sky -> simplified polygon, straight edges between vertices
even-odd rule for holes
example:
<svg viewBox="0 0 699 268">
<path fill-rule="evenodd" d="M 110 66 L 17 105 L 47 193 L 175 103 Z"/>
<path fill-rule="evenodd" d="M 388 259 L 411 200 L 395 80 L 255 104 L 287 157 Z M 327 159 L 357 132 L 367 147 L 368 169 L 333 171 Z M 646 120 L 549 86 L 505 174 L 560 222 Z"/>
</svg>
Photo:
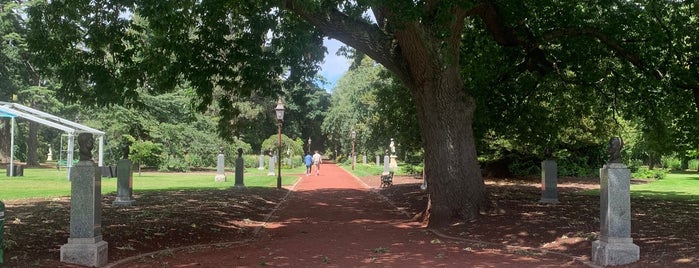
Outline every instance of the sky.
<svg viewBox="0 0 699 268">
<path fill-rule="evenodd" d="M 345 44 L 333 39 L 324 38 L 324 44 L 329 52 L 325 55 L 325 60 L 321 66 L 320 74 L 330 83 L 326 85 L 321 85 L 326 91 L 331 92 L 335 85 L 337 81 L 348 69 L 351 61 L 343 56 L 337 56 L 336 53 L 339 48 Z"/>
</svg>

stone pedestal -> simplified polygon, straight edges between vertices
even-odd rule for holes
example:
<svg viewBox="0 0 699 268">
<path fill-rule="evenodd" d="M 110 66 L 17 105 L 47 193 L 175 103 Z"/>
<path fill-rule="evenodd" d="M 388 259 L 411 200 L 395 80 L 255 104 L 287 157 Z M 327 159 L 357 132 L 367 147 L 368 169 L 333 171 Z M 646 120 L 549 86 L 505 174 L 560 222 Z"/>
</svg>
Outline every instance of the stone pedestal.
<svg viewBox="0 0 699 268">
<path fill-rule="evenodd" d="M 388 175 L 390 172 L 390 162 L 389 164 L 390 159 L 388 155 L 385 155 L 384 158 L 384 166 L 382 175 Z"/>
<path fill-rule="evenodd" d="M 389 166 L 392 171 L 397 171 L 398 166 L 396 158 L 398 157 L 395 155 L 391 155 L 390 158 L 390 166 Z"/>
<path fill-rule="evenodd" d="M 70 224 L 70 236 L 67 244 L 60 247 L 60 258 L 61 262 L 69 263 L 93 267 L 99 267 L 107 265 L 108 255 L 108 243 L 102 240 L 101 227 L 101 172 L 93 161 L 85 160 L 72 167 L 69 175 L 71 180 L 71 201 Z"/>
<path fill-rule="evenodd" d="M 115 200 L 112 204 L 118 206 L 132 206 L 135 202 L 133 195 L 133 173 L 132 164 L 131 160 L 127 159 L 122 159 L 117 162 L 117 196 Z"/>
<path fill-rule="evenodd" d="M 379 166 L 381 166 L 380 161 L 380 156 L 378 155 L 376 155 L 376 164 L 377 168 Z"/>
<path fill-rule="evenodd" d="M 244 160 L 241 156 L 236 159 L 235 166 L 235 182 L 234 187 L 237 188 L 245 188 L 244 181 Z"/>
<path fill-rule="evenodd" d="M 546 203 L 558 203 L 557 178 L 557 163 L 553 160 L 545 160 L 541 162 L 542 182 L 541 180 L 542 186 L 541 198 L 539 202 Z"/>
<path fill-rule="evenodd" d="M 367 157 L 368 156 L 364 155 L 362 157 L 363 164 L 366 165 L 367 163 Z"/>
<path fill-rule="evenodd" d="M 270 157 L 269 165 L 269 169 L 268 176 L 272 176 L 275 175 L 276 156 L 272 156 L 274 157 Z"/>
<path fill-rule="evenodd" d="M 61 252 L 60 261 L 62 262 L 81 265 L 91 267 L 102 267 L 107 265 L 108 249 L 108 243 L 102 240 L 102 235 L 93 239 L 75 239 L 69 238 L 68 243 L 61 246 L 60 251 Z M 96 242 L 95 240 L 100 240 Z"/>
<path fill-rule="evenodd" d="M 592 259 L 594 263 L 604 266 L 611 265 L 621 265 L 631 263 L 639 260 L 640 256 L 640 248 L 634 244 L 630 236 L 631 230 L 630 189 L 630 171 L 625 165 L 618 163 L 612 163 L 604 166 L 600 171 L 600 238 L 592 243 Z"/>
<path fill-rule="evenodd" d="M 259 165 L 258 169 L 260 170 L 264 170 L 264 164 L 265 156 L 261 154 L 259 157 Z"/>
<path fill-rule="evenodd" d="M 217 173 L 215 176 L 215 182 L 226 182 L 225 167 L 225 159 L 224 154 L 218 154 L 217 159 Z"/>
</svg>

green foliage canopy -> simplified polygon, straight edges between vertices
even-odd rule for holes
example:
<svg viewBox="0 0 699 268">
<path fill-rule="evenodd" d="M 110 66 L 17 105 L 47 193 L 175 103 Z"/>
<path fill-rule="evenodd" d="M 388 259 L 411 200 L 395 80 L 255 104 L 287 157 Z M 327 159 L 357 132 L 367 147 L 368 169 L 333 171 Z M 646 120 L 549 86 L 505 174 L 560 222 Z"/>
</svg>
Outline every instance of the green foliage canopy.
<svg viewBox="0 0 699 268">
<path fill-rule="evenodd" d="M 685 115 L 679 118 L 695 119 L 699 100 L 698 65 L 696 54 L 696 3 L 688 1 L 613 1 L 589 3 L 570 1 L 343 1 L 249 1 L 244 4 L 233 1 L 80 1 L 69 2 L 53 1 L 30 10 L 31 26 L 30 42 L 63 83 L 61 87 L 67 97 L 97 103 L 138 101 L 138 87 L 152 91 L 169 90 L 182 78 L 190 82 L 204 109 L 213 101 L 217 89 L 237 98 L 218 98 L 218 107 L 224 116 L 237 113 L 234 104 L 255 92 L 271 96 L 312 76 L 324 52 L 320 42 L 323 35 L 340 40 L 383 65 L 406 87 L 415 106 L 426 157 L 425 169 L 431 181 L 428 185 L 432 205 L 430 225 L 437 226 L 457 220 L 475 217 L 485 197 L 483 182 L 479 172 L 472 127 L 478 98 L 473 97 L 494 90 L 499 84 L 516 83 L 516 95 L 504 90 L 495 95 L 496 107 L 513 106 L 513 114 L 502 114 L 505 123 L 517 114 L 517 107 L 535 110 L 529 116 L 538 121 L 547 117 L 546 112 L 569 107 L 577 112 L 566 119 L 594 119 L 581 125 L 588 129 L 600 129 L 598 120 L 582 106 L 568 105 L 562 100 L 606 96 L 615 103 L 611 108 L 603 109 L 608 102 L 601 102 L 600 110 L 613 110 L 623 107 L 650 120 L 658 116 L 652 110 L 667 111 L 663 103 L 676 103 L 673 115 Z M 554 135 L 545 132 L 557 124 L 524 130 L 521 141 L 533 138 L 540 142 Z M 486 65 L 505 72 L 495 77 L 484 74 L 491 71 L 467 61 L 478 57 L 498 60 L 499 66 Z M 595 89 L 598 83 L 604 84 L 596 94 L 563 91 Z M 142 21 L 126 19 L 128 12 L 143 17 Z M 556 84 L 556 78 L 577 86 Z M 543 109 L 534 109 L 537 103 L 547 104 Z M 370 20 L 365 14 L 372 11 L 375 20 Z M 519 138 L 513 130 L 505 132 Z M 620 95 L 627 101 L 617 103 Z M 498 129 L 509 129 L 506 123 Z"/>
</svg>

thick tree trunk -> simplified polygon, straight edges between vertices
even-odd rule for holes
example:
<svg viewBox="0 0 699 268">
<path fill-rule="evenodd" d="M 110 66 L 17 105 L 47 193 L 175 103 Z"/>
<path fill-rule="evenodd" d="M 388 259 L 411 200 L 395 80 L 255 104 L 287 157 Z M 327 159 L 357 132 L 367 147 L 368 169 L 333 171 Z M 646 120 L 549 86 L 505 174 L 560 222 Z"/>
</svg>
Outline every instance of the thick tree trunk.
<svg viewBox="0 0 699 268">
<path fill-rule="evenodd" d="M 29 130 L 27 140 L 27 166 L 39 166 L 38 153 L 38 134 L 39 124 L 31 121 L 29 123 Z"/>
<path fill-rule="evenodd" d="M 435 228 L 444 226 L 455 221 L 460 221 L 477 217 L 485 197 L 485 188 L 477 160 L 472 125 L 475 101 L 464 92 L 459 62 L 461 34 L 468 11 L 454 5 L 449 11 L 454 19 L 431 22 L 405 21 L 397 16 L 392 18 L 389 13 L 375 10 L 375 14 L 379 14 L 379 27 L 352 19 L 334 8 L 318 10 L 314 9 L 305 9 L 306 5 L 293 0 L 286 0 L 282 6 L 290 10 L 329 36 L 339 40 L 376 60 L 394 74 L 410 91 L 416 107 L 425 154 L 427 185 L 430 197 L 429 220 L 428 227 Z M 440 14 L 446 10 L 437 10 L 436 6 L 446 6 L 427 4 L 424 10 L 431 15 Z M 454 34 L 448 37 L 443 36 L 445 28 Z"/>
<path fill-rule="evenodd" d="M 451 223 L 477 217 L 485 199 L 485 189 L 476 155 L 475 142 L 472 129 L 473 115 L 475 108 L 474 100 L 463 91 L 457 68 L 444 71 L 434 70 L 434 76 L 425 81 L 421 81 L 420 86 L 412 89 L 413 95 L 416 103 L 425 152 L 425 168 L 429 181 L 427 185 L 430 198 L 429 219 L 428 228 L 434 228 L 443 227 Z"/>
</svg>

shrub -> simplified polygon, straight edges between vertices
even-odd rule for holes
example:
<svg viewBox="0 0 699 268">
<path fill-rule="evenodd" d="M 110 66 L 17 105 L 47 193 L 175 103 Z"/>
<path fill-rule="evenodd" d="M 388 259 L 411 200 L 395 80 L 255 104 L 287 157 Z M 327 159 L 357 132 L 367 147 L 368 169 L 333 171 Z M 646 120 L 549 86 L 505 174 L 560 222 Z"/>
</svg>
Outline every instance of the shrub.
<svg viewBox="0 0 699 268">
<path fill-rule="evenodd" d="M 629 163 L 628 167 L 632 173 L 636 172 L 640 169 L 639 168 L 643 167 L 643 161 L 639 159 L 633 159 L 629 161 Z"/>
<path fill-rule="evenodd" d="M 161 171 L 168 171 L 181 172 L 185 172 L 189 171 L 189 167 L 185 160 L 182 158 L 176 157 L 174 157 L 169 159 L 159 167 L 160 172 Z"/>
<path fill-rule="evenodd" d="M 588 159 L 585 157 L 580 157 L 576 159 L 568 158 L 558 160 L 558 176 L 578 176 L 583 177 L 596 176 L 598 171 L 598 167 L 592 167 L 588 165 Z"/>
<path fill-rule="evenodd" d="M 414 175 L 421 175 L 424 168 L 425 167 L 421 164 L 414 165 L 412 164 L 406 164 L 402 166 L 403 171 L 407 174 Z"/>
<path fill-rule="evenodd" d="M 244 166 L 247 168 L 258 168 L 259 166 L 259 159 L 260 159 L 259 155 L 243 155 L 244 162 Z M 232 158 L 232 166 L 235 167 L 235 163 L 237 156 Z M 265 161 L 269 161 L 267 160 L 265 155 Z"/>
<path fill-rule="evenodd" d="M 532 155 L 528 155 L 516 154 L 514 153 L 506 157 L 509 157 L 511 162 L 508 165 L 508 169 L 513 175 L 522 177 L 535 175 L 541 173 L 540 166 L 540 161 L 537 161 Z"/>
<path fill-rule="evenodd" d="M 690 160 L 689 163 L 689 169 L 694 170 L 699 170 L 699 160 L 695 159 L 694 160 Z"/>
<path fill-rule="evenodd" d="M 348 158 L 341 154 L 338 154 L 335 159 L 336 163 L 341 164 L 349 164 L 351 163 L 347 162 L 348 160 Z M 345 162 L 347 163 L 343 163 L 344 162 Z"/>
<path fill-rule="evenodd" d="M 666 169 L 655 169 L 651 170 L 646 166 L 640 166 L 636 171 L 631 174 L 632 178 L 653 179 L 657 180 L 661 180 L 665 178 L 668 172 Z"/>
<path fill-rule="evenodd" d="M 681 170 L 681 160 L 675 157 L 669 157 L 663 156 L 661 159 L 661 163 L 663 167 L 664 168 L 668 168 L 672 170 Z"/>
<path fill-rule="evenodd" d="M 136 141 L 131 145 L 130 150 L 130 157 L 134 162 L 139 164 L 143 166 L 152 167 L 159 167 L 161 163 L 162 145 L 154 143 L 150 141 Z"/>
</svg>

